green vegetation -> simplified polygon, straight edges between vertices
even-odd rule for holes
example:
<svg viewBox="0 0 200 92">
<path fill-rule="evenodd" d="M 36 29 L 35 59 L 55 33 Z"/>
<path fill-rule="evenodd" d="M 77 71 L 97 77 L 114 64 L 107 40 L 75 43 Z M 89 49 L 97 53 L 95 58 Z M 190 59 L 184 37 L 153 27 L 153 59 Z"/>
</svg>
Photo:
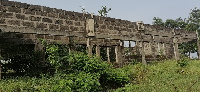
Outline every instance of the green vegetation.
<svg viewBox="0 0 200 92">
<path fill-rule="evenodd" d="M 199 92 L 200 90 L 200 66 L 200 61 L 194 60 L 185 60 L 187 59 L 178 62 L 185 62 L 189 63 L 183 67 L 181 66 L 183 65 L 175 61 L 167 61 L 159 63 L 155 63 L 151 64 L 145 66 L 140 64 L 128 66 L 127 66 L 123 68 L 128 68 L 128 70 L 133 76 L 130 84 L 128 84 L 124 87 L 114 90 L 117 92 L 132 92 L 130 91 L 139 92 Z"/>
<path fill-rule="evenodd" d="M 107 17 L 108 12 L 112 10 L 111 9 L 110 7 L 108 10 L 106 6 L 102 6 L 102 9 L 98 11 L 99 15 L 102 16 Z"/>
<path fill-rule="evenodd" d="M 0 87 L 1 91 L 15 91 L 19 92 L 24 91 L 43 91 L 41 92 L 48 91 L 54 91 L 58 92 L 63 91 L 71 91 L 80 92 L 78 91 L 87 92 L 100 91 L 122 87 L 126 84 L 130 82 L 130 78 L 128 76 L 126 71 L 120 69 L 116 69 L 111 66 L 108 62 L 104 62 L 98 57 L 93 56 L 91 57 L 86 54 L 88 53 L 78 52 L 73 52 L 69 53 L 68 48 L 69 47 L 65 45 L 55 44 L 48 44 L 43 40 L 41 40 L 44 45 L 46 49 L 46 54 L 47 56 L 46 63 L 48 63 L 55 72 L 51 73 L 46 72 L 42 73 L 40 72 L 36 74 L 41 76 L 27 77 L 27 74 L 21 74 L 22 77 L 17 77 L 9 76 L 3 77 L 3 79 L 0 83 Z M 18 72 L 14 69 L 12 69 L 12 74 Z M 26 64 L 24 59 L 24 62 L 17 62 L 21 64 Z M 6 69 L 4 73 L 9 73 L 7 72 L 10 69 Z M 29 54 L 24 54 L 21 56 L 26 56 Z M 31 59 L 32 58 L 28 58 L 27 60 Z M 110 84 L 115 84 L 113 85 L 108 85 Z M 48 67 L 44 69 L 48 69 Z M 22 59 L 17 59 L 20 60 Z"/>
<path fill-rule="evenodd" d="M 46 49 L 46 62 L 39 62 L 39 56 L 41 52 L 36 52 L 33 50 L 34 46 L 28 45 L 5 44 L 1 44 L 3 54 L 1 58 L 6 61 L 2 65 L 3 74 L 3 78 L 0 82 L 0 91 L 5 92 L 71 92 L 94 92 L 98 91 L 123 92 L 189 92 L 200 92 L 200 61 L 196 60 L 189 60 L 188 58 L 184 58 L 178 61 L 171 60 L 160 62 L 155 62 L 145 65 L 139 63 L 135 63 L 132 65 L 128 65 L 121 68 L 115 68 L 108 62 L 104 61 L 98 57 L 92 56 L 88 56 L 86 51 L 78 52 L 68 51 L 70 46 L 58 44 L 48 44 L 43 40 L 41 40 Z M 199 27 L 199 21 L 195 20 L 198 16 L 197 16 L 200 10 L 195 8 L 192 12 L 188 22 L 180 18 L 176 20 L 168 20 L 165 22 L 158 18 L 154 18 L 154 25 L 159 25 L 179 29 L 184 29 L 193 30 Z M 185 48 L 190 45 L 187 43 L 181 45 L 184 54 L 188 52 L 193 52 L 192 48 L 194 47 L 193 45 L 189 48 Z M 101 16 L 106 16 L 109 9 L 107 11 L 106 7 L 102 7 L 103 12 L 98 12 L 104 14 Z M 77 48 L 72 46 L 70 47 L 82 50 L 85 47 L 79 46 Z M 195 47 L 194 51 L 196 51 Z"/>
<path fill-rule="evenodd" d="M 200 36 L 200 18 L 199 20 L 200 16 L 199 17 L 200 13 L 200 9 L 196 8 L 192 9 L 190 13 L 188 18 L 183 19 L 180 17 L 174 20 L 172 19 L 168 19 L 165 21 L 164 22 L 161 18 L 155 17 L 153 18 L 154 22 L 153 20 L 153 25 L 157 26 L 168 27 L 168 28 L 181 29 L 188 31 L 193 31 L 193 32 L 197 31 L 199 36 Z M 182 55 L 183 56 L 190 56 L 190 52 L 191 53 L 197 52 L 197 47 L 196 40 L 194 40 L 180 44 L 179 45 L 180 52 Z"/>
<path fill-rule="evenodd" d="M 179 62 L 169 60 L 164 62 L 157 62 L 146 65 L 143 65 L 140 63 L 133 65 L 129 65 L 122 68 L 113 68 L 104 62 L 94 61 L 94 63 L 90 62 L 91 59 L 88 60 L 81 64 L 82 67 L 77 67 L 81 65 L 77 65 L 75 64 L 68 70 L 77 69 L 70 73 L 58 73 L 52 76 L 44 75 L 38 78 L 34 77 L 23 77 L 11 78 L 1 80 L 0 85 L 1 90 L 9 92 L 14 91 L 18 92 L 27 91 L 37 91 L 41 92 L 48 91 L 56 92 L 65 91 L 73 91 L 90 92 L 96 91 L 131 92 L 133 91 L 138 92 L 175 92 L 173 91 L 184 92 L 192 91 L 196 92 L 200 91 L 200 61 L 196 60 L 190 60 L 186 59 L 178 61 Z M 79 54 L 79 56 L 74 58 L 82 57 L 83 54 Z M 81 60 L 77 62 L 80 63 Z M 85 66 L 90 66 L 88 68 Z M 83 56 L 86 57 L 86 55 Z M 187 62 L 187 64 L 184 63 Z"/>
<path fill-rule="evenodd" d="M 189 60 L 188 58 L 184 58 L 178 61 L 174 61 L 154 62 L 147 65 L 144 65 L 140 63 L 134 63 L 134 65 L 129 65 L 122 68 L 115 68 L 108 62 L 102 60 L 98 57 L 92 56 L 88 56 L 86 52 L 68 52 L 69 46 L 57 44 L 47 44 L 43 39 L 42 42 L 46 49 L 46 63 L 50 66 L 42 69 L 54 71 L 50 73 L 48 71 L 44 72 L 31 72 L 28 74 L 22 74 L 18 77 L 10 75 L 3 78 L 0 83 L 0 90 L 4 92 L 4 91 L 9 92 L 27 92 L 31 91 L 46 92 L 81 92 L 107 91 L 116 92 L 130 92 L 134 91 L 139 92 L 150 92 L 154 91 L 163 92 L 179 91 L 183 92 L 192 91 L 200 91 L 200 68 L 199 70 L 200 65 L 200 61 L 194 60 Z M 28 58 L 20 58 L 16 59 L 19 64 L 21 65 L 26 66 L 26 61 L 31 59 L 34 55 L 29 58 L 28 59 L 29 54 L 16 54 L 17 56 L 26 57 Z M 16 69 L 12 68 L 12 72 L 21 73 Z M 9 68 L 4 68 L 5 73 L 9 73 Z M 27 70 L 36 71 L 34 67 Z M 8 54 L 6 55 L 16 55 L 14 54 Z M 3 68 L 6 64 L 3 64 Z M 20 63 L 19 61 L 24 61 Z M 80 46 L 77 48 L 81 48 Z M 23 69 L 27 69 L 26 67 Z"/>
</svg>

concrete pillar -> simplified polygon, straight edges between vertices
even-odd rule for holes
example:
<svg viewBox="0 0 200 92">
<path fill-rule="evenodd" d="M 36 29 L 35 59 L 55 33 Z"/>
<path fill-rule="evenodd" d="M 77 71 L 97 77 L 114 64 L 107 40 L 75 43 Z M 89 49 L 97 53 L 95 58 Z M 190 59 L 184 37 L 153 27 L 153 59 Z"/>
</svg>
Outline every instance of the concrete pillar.
<svg viewBox="0 0 200 92">
<path fill-rule="evenodd" d="M 175 38 L 173 40 L 174 45 L 173 43 L 174 52 L 174 56 L 175 60 L 179 60 L 180 58 L 178 46 L 178 40 L 179 39 Z M 174 35 L 175 37 L 175 33 L 173 28 L 172 32 Z"/>
<path fill-rule="evenodd" d="M 100 57 L 100 46 L 98 44 L 96 47 L 96 56 L 99 57 Z"/>
<path fill-rule="evenodd" d="M 200 48 L 199 39 L 197 39 L 197 46 L 198 50 L 197 51 L 198 58 L 200 61 Z"/>
<path fill-rule="evenodd" d="M 0 49 L 0 81 L 1 79 L 1 57 L 2 59 L 1 52 L 1 46 Z"/>
<path fill-rule="evenodd" d="M 153 59 L 156 60 L 156 54 L 157 52 L 155 48 L 157 48 L 154 46 L 157 46 L 155 42 L 154 41 L 151 43 L 151 47 L 152 51 L 151 49 L 152 53 Z"/>
<path fill-rule="evenodd" d="M 166 55 L 165 47 L 165 43 L 163 43 L 162 46 L 163 49 L 162 50 L 163 55 Z"/>
<path fill-rule="evenodd" d="M 197 42 L 197 50 L 198 48 L 197 52 L 198 58 L 200 61 L 200 47 L 199 40 L 198 31 L 196 30 Z"/>
<path fill-rule="evenodd" d="M 122 47 L 120 46 L 116 46 L 115 49 L 116 61 L 117 63 L 122 62 L 123 62 L 122 55 Z"/>
<path fill-rule="evenodd" d="M 107 47 L 107 61 L 110 62 L 110 47 Z"/>
<path fill-rule="evenodd" d="M 40 56 L 39 59 L 41 62 L 45 62 L 45 53 L 44 46 L 40 43 L 36 43 L 35 46 L 34 50 L 39 52 L 40 55 L 38 56 Z"/>
<path fill-rule="evenodd" d="M 139 55 L 140 53 L 139 47 L 140 49 L 139 43 L 140 42 L 136 41 L 135 46 L 136 51 L 136 55 Z"/>
<path fill-rule="evenodd" d="M 69 44 L 69 53 L 71 53 L 75 51 L 77 49 L 73 46 L 75 45 Z"/>
<path fill-rule="evenodd" d="M 92 56 L 92 50 L 93 46 L 91 44 L 90 38 L 87 39 L 87 43 L 88 55 L 91 56 Z"/>
<path fill-rule="evenodd" d="M 142 54 L 141 52 L 142 56 L 142 62 L 143 64 L 147 64 L 145 57 L 145 53 L 144 48 L 145 50 L 144 46 L 144 42 L 142 42 Z"/>
<path fill-rule="evenodd" d="M 132 50 L 131 47 L 131 41 L 129 41 L 129 45 L 128 52 L 128 61 L 132 60 L 131 59 Z"/>
<path fill-rule="evenodd" d="M 88 55 L 91 56 L 93 55 L 92 50 L 93 46 L 92 45 L 88 45 L 90 46 L 87 46 L 88 50 Z"/>
<path fill-rule="evenodd" d="M 178 43 L 174 43 L 174 50 L 175 60 L 179 60 L 180 58 L 178 46 Z"/>
</svg>

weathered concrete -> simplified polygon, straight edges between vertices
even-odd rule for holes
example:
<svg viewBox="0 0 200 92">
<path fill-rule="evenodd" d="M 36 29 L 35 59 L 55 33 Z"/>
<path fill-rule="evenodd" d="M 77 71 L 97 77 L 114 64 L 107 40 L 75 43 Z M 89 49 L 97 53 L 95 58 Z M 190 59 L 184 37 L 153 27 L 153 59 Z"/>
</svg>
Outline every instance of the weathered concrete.
<svg viewBox="0 0 200 92">
<path fill-rule="evenodd" d="M 100 46 L 98 45 L 96 45 L 96 56 L 99 57 L 100 57 Z"/>
<path fill-rule="evenodd" d="M 136 59 L 143 61 L 143 63 L 153 60 L 157 60 L 157 56 L 161 56 L 172 59 L 170 58 L 178 59 L 179 56 L 177 47 L 179 43 L 191 41 L 198 38 L 195 32 L 183 31 L 185 30 L 167 28 L 145 24 L 141 21 L 135 22 L 107 17 L 95 16 L 95 15 L 73 12 L 60 9 L 51 8 L 43 6 L 26 4 L 24 3 L 17 2 L 5 0 L 0 0 L 0 36 L 0 41 L 4 42 L 8 42 L 12 41 L 21 44 L 36 44 L 39 37 L 40 38 L 44 39 L 48 42 L 54 43 L 55 41 L 62 44 L 67 44 L 71 45 L 82 44 L 87 45 L 89 56 L 93 55 L 92 51 L 92 47 L 96 45 L 96 55 L 100 57 L 100 52 L 99 47 L 115 47 L 116 62 L 124 62 L 127 60 L 124 58 L 128 56 L 126 56 L 122 45 L 123 41 L 136 41 L 136 47 L 130 47 L 130 51 L 135 53 L 130 53 L 129 60 Z M 110 60 L 109 49 L 107 49 L 108 61 Z M 75 48 L 71 47 L 71 48 L 72 51 Z M 173 42 L 175 38 L 176 42 Z"/>
<path fill-rule="evenodd" d="M 2 60 L 1 51 L 1 45 L 0 48 L 0 81 L 1 79 L 1 58 Z"/>
<path fill-rule="evenodd" d="M 115 46 L 115 52 L 116 58 L 116 62 L 119 63 L 123 61 L 122 52 L 122 47 L 120 46 Z"/>
<path fill-rule="evenodd" d="M 200 59 L 200 47 L 199 40 L 198 31 L 196 31 L 197 39 L 197 49 L 198 47 L 197 53 L 199 61 Z"/>
<path fill-rule="evenodd" d="M 35 43 L 35 49 L 34 47 L 35 51 L 37 51 L 39 55 L 40 53 L 39 57 L 40 55 L 39 60 L 44 63 L 45 61 L 45 52 L 44 47 L 41 43 L 37 43 L 36 45 Z"/>
<path fill-rule="evenodd" d="M 110 47 L 106 47 L 107 51 L 107 61 L 110 62 L 111 61 L 110 58 Z"/>
</svg>

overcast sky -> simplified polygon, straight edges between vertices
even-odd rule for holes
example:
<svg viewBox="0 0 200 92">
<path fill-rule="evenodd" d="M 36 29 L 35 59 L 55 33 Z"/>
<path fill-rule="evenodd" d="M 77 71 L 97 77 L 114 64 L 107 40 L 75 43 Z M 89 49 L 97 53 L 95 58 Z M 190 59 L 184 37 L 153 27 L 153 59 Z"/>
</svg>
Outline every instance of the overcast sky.
<svg viewBox="0 0 200 92">
<path fill-rule="evenodd" d="M 79 6 L 84 6 L 87 11 L 87 12 L 97 14 L 99 13 L 97 11 L 101 9 L 101 6 L 106 6 L 112 9 L 109 13 L 108 16 L 109 17 L 132 21 L 134 22 L 139 21 L 144 21 L 145 24 L 152 24 L 153 18 L 154 17 L 159 17 L 163 19 L 175 19 L 179 17 L 185 18 L 188 17 L 191 10 L 192 9 L 196 7 L 200 8 L 200 0 L 12 0 L 10 1 L 15 1 L 32 4 L 46 6 L 54 8 L 63 9 L 69 11 L 81 12 L 81 7 Z"/>
</svg>

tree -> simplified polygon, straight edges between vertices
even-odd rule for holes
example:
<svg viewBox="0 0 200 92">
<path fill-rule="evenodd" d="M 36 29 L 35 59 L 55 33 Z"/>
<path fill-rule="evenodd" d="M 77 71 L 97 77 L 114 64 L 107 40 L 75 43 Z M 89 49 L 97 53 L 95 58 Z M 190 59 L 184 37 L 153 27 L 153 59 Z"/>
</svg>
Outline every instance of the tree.
<svg viewBox="0 0 200 92">
<path fill-rule="evenodd" d="M 168 19 L 165 21 L 164 22 L 161 18 L 155 17 L 152 19 L 154 20 L 153 25 L 166 27 L 170 28 L 179 29 L 184 29 L 186 27 L 187 23 L 186 19 L 183 19 L 180 17 L 174 20 L 172 19 Z"/>
<path fill-rule="evenodd" d="M 164 23 L 162 19 L 157 17 L 154 17 L 153 20 L 154 20 L 153 25 L 160 26 L 164 26 Z"/>
<path fill-rule="evenodd" d="M 100 16 L 108 17 L 107 16 L 108 12 L 112 9 L 110 7 L 108 10 L 106 6 L 102 6 L 102 9 L 97 12 L 101 15 Z"/>
<path fill-rule="evenodd" d="M 174 20 L 172 19 L 168 19 L 165 21 L 164 22 L 161 18 L 155 17 L 152 19 L 154 20 L 153 25 L 166 27 L 170 28 L 179 29 L 183 29 L 189 31 L 195 31 L 197 30 L 199 34 L 200 32 L 200 9 L 195 8 L 193 9 L 192 9 L 190 14 L 189 17 L 190 18 L 185 19 L 187 18 L 183 19 L 180 17 Z M 184 55 L 188 54 L 189 57 L 191 52 L 192 53 L 197 52 L 197 50 L 196 41 L 194 40 L 192 41 L 180 44 L 179 43 L 179 47 L 181 54 L 185 54 Z"/>
<path fill-rule="evenodd" d="M 88 13 L 83 5 L 81 7 L 80 5 L 82 13 L 88 14 Z"/>
</svg>

